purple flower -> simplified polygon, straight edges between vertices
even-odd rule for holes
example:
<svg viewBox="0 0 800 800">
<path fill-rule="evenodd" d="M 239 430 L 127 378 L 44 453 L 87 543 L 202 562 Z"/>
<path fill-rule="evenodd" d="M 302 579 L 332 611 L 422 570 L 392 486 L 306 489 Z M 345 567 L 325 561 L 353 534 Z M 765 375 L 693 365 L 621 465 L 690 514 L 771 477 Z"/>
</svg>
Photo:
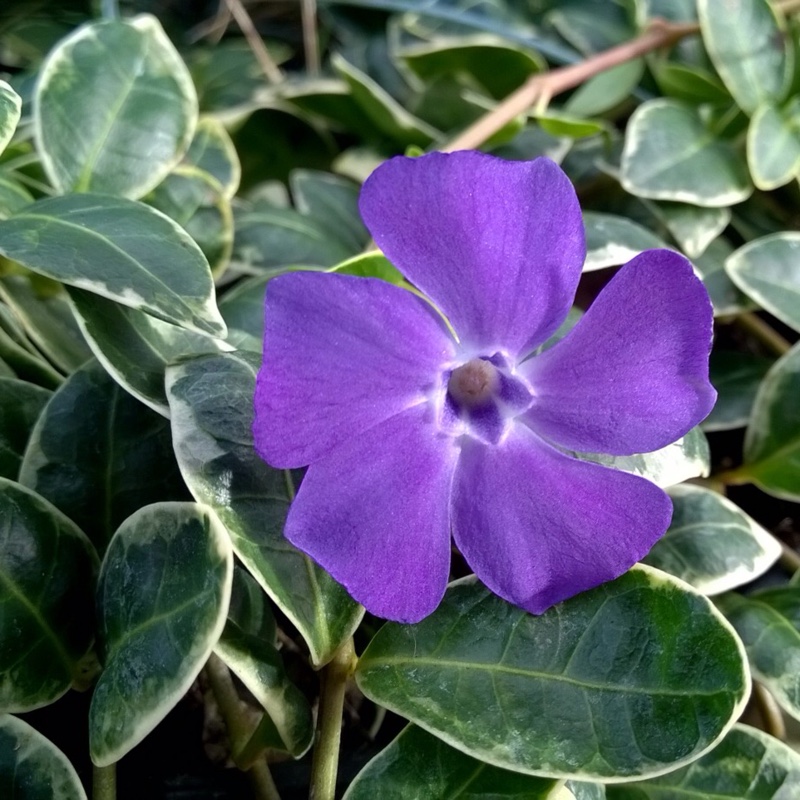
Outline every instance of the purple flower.
<svg viewBox="0 0 800 800">
<path fill-rule="evenodd" d="M 479 579 L 500 596 L 534 613 L 619 575 L 644 556 L 670 523 L 669 498 L 648 480 L 572 457 L 565 450 L 623 455 L 653 451 L 675 441 L 706 416 L 716 398 L 707 376 L 713 317 L 708 297 L 685 257 L 668 250 L 647 250 L 620 270 L 565 339 L 538 355 L 536 350 L 558 329 L 571 307 L 586 251 L 579 203 L 565 174 L 548 159 L 511 163 L 473 151 L 392 159 L 378 168 L 365 183 L 359 200 L 362 217 L 380 249 L 447 317 L 457 339 L 431 306 L 408 290 L 376 280 L 332 274 L 296 273 L 280 276 L 268 283 L 263 365 L 257 381 L 255 439 L 259 455 L 278 469 L 310 465 L 286 519 L 286 537 L 331 573 L 370 612 L 397 621 L 416 622 L 435 609 L 448 583 L 451 535 Z"/>
</svg>

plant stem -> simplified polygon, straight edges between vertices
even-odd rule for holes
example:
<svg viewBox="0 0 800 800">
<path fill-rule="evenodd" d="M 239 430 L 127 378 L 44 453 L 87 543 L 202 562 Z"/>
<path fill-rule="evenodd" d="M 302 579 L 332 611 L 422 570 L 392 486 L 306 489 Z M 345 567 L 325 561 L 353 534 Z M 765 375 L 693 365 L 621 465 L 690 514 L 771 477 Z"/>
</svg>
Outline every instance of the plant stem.
<svg viewBox="0 0 800 800">
<path fill-rule="evenodd" d="M 301 12 L 304 53 L 307 72 L 314 77 L 320 74 L 320 64 L 319 41 L 317 31 L 317 7 L 316 0 L 301 0 Z"/>
<path fill-rule="evenodd" d="M 116 762 L 103 767 L 93 766 L 92 791 L 92 796 L 93 800 L 116 800 Z"/>
<path fill-rule="evenodd" d="M 330 663 L 323 668 L 311 777 L 310 800 L 334 800 L 335 794 L 345 692 L 347 683 L 353 672 L 356 661 L 356 657 L 352 638 L 349 638 L 337 651 Z"/>
<path fill-rule="evenodd" d="M 781 565 L 789 571 L 794 573 L 800 570 L 800 554 L 795 550 L 784 542 L 781 541 L 782 553 L 780 559 Z"/>
<path fill-rule="evenodd" d="M 283 73 L 275 62 L 264 44 L 249 15 L 240 0 L 226 0 L 227 6 L 245 37 L 263 72 L 269 83 L 274 84 L 280 83 L 283 79 Z"/>
<path fill-rule="evenodd" d="M 118 0 L 101 0 L 100 9 L 101 17 L 105 20 L 118 20 L 120 16 L 118 4 Z"/>
<path fill-rule="evenodd" d="M 764 725 L 764 730 L 774 737 L 780 740 L 785 740 L 786 736 L 786 730 L 781 711 L 773 696 L 763 685 L 756 681 L 753 681 L 753 698 Z"/>
<path fill-rule="evenodd" d="M 750 312 L 746 312 L 739 315 L 736 319 L 738 323 L 763 344 L 776 354 L 781 356 L 787 353 L 791 348 L 791 344 L 768 324 L 754 313 Z"/>
<path fill-rule="evenodd" d="M 213 693 L 216 699 L 227 728 L 231 752 L 235 762 L 239 752 L 249 739 L 250 732 L 241 712 L 241 702 L 227 666 L 219 657 L 212 653 L 204 669 Z M 270 774 L 265 760 L 261 759 L 249 766 L 247 773 L 250 779 L 254 794 L 257 800 L 280 800 L 279 794 Z"/>
<path fill-rule="evenodd" d="M 445 152 L 477 148 L 516 117 L 528 111 L 540 97 L 552 97 L 580 85 L 597 74 L 660 48 L 670 46 L 686 36 L 698 33 L 699 25 L 692 23 L 673 23 L 662 20 L 654 20 L 647 31 L 634 39 L 591 57 L 580 63 L 551 70 L 547 73 L 535 75 L 493 109 L 441 149 Z"/>
</svg>

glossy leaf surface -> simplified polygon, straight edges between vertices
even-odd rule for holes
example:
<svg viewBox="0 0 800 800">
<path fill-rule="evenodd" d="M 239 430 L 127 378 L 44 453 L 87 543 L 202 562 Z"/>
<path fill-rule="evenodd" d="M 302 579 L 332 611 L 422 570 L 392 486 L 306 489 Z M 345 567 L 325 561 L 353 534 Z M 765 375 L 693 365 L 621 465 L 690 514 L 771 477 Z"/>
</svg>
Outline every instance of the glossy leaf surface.
<svg viewBox="0 0 800 800">
<path fill-rule="evenodd" d="M 183 500 L 187 495 L 173 453 L 168 422 L 133 398 L 114 381 L 96 361 L 92 360 L 68 379 L 52 397 L 33 430 L 20 471 L 20 482 L 42 495 L 82 528 L 100 553 L 104 552 L 113 533 L 125 519 L 142 506 L 162 500 Z"/>
<path fill-rule="evenodd" d="M 780 557 L 781 547 L 778 541 L 735 505 L 719 493 L 687 484 L 672 487 L 669 492 L 673 502 L 673 514 L 670 527 L 645 558 L 644 563 L 670 573 L 690 584 L 706 595 L 719 594 L 749 582 L 765 572 Z"/>
<path fill-rule="evenodd" d="M 752 480 L 770 494 L 792 500 L 800 500 L 800 405 L 796 401 L 800 393 L 800 345 L 796 345 L 774 364 L 760 385 L 753 406 L 750 423 L 747 429 L 744 447 L 744 464 L 741 470 L 744 477 Z"/>
<path fill-rule="evenodd" d="M 53 702 L 67 691 L 80 672 L 80 661 L 90 647 L 94 634 L 93 607 L 93 590 L 98 557 L 85 535 L 68 519 L 48 502 L 27 488 L 0 477 L 0 516 L 4 521 L 0 542 L 0 711 L 27 711 Z"/>
<path fill-rule="evenodd" d="M 325 664 L 360 622 L 362 611 L 341 586 L 283 537 L 283 524 L 293 493 L 293 476 L 288 472 L 270 468 L 255 452 L 252 433 L 253 397 L 260 356 L 242 353 L 197 358 L 167 370 L 167 388 L 172 418 L 174 447 L 184 479 L 196 499 L 213 507 L 229 532 L 236 554 L 306 639 L 314 664 Z"/>
<path fill-rule="evenodd" d="M 197 121 L 197 99 L 187 68 L 154 16 L 142 15 L 129 20 L 102 21 L 84 26 L 59 43 L 44 65 L 36 93 L 36 139 L 48 177 L 59 191 L 96 192 L 138 198 L 154 187 L 181 158 L 189 144 Z M 79 125 L 74 115 L 80 109 Z"/>
<path fill-rule="evenodd" d="M 102 195 L 74 194 L 37 201 L 0 223 L 0 253 L 49 278 L 98 294 L 177 325 L 211 335 L 224 335 L 225 329 L 215 305 L 213 283 L 207 261 L 194 241 L 171 219 L 141 203 Z"/>
<path fill-rule="evenodd" d="M 737 286 L 763 308 L 794 329 L 800 331 L 800 232 L 787 231 L 754 240 L 738 249 L 727 259 L 726 270 Z"/>
<path fill-rule="evenodd" d="M 32 343 L 62 373 L 69 374 L 86 362 L 91 356 L 91 351 L 88 347 L 71 312 L 65 293 L 59 285 L 53 285 L 45 292 L 40 292 L 27 276 L 11 275 L 0 280 L 0 296 L 5 300 Z"/>
<path fill-rule="evenodd" d="M 13 88 L 5 81 L 0 80 L 0 154 L 4 150 L 14 133 L 20 118 L 22 102 L 21 98 Z"/>
<path fill-rule="evenodd" d="M 657 99 L 644 103 L 632 115 L 627 131 L 621 165 L 621 181 L 624 188 L 632 194 L 647 198 L 685 202 L 705 207 L 721 207 L 740 202 L 751 194 L 752 186 L 746 170 L 730 144 L 716 138 L 707 128 L 696 110 L 690 106 L 671 100 Z"/>
<path fill-rule="evenodd" d="M 778 102 L 786 96 L 793 64 L 792 52 L 767 0 L 698 0 L 698 12 L 704 44 L 717 70 L 731 93 L 744 111 L 751 113 L 763 102 Z"/>
<path fill-rule="evenodd" d="M 11 715 L 3 714 L 0 718 L 0 796 L 13 800 L 88 800 L 77 772 L 61 750 L 26 722 Z"/>
<path fill-rule="evenodd" d="M 800 719 L 800 686 L 798 682 L 800 659 L 800 585 L 791 585 L 757 591 L 745 597 L 736 593 L 729 593 L 719 598 L 718 605 L 735 627 L 745 646 L 754 677 L 766 686 L 784 710 L 793 717 Z"/>
<path fill-rule="evenodd" d="M 708 417 L 701 423 L 704 430 L 709 431 L 726 430 L 747 425 L 760 384 L 772 365 L 773 360 L 742 352 L 718 350 L 712 353 L 710 361 L 710 379 L 718 394 L 717 402 Z"/>
<path fill-rule="evenodd" d="M 144 404 L 165 417 L 169 417 L 169 409 L 164 386 L 164 374 L 167 366 L 189 356 L 232 350 L 228 343 L 162 321 L 152 316 L 79 289 L 70 289 L 69 294 L 77 320 L 89 345 L 98 359 L 119 384 Z"/>
<path fill-rule="evenodd" d="M 575 454 L 580 458 L 609 466 L 644 477 L 663 488 L 673 486 L 691 478 L 707 476 L 710 470 L 710 454 L 708 442 L 700 429 L 696 426 L 678 441 L 659 450 L 643 454 L 628 456 L 612 456 L 596 454 Z"/>
<path fill-rule="evenodd" d="M 94 690 L 89 717 L 90 751 L 93 762 L 100 767 L 117 761 L 151 731 L 187 691 L 205 663 L 224 628 L 231 588 L 233 560 L 227 533 L 211 509 L 191 503 L 160 503 L 141 508 L 121 525 L 111 541 L 100 574 L 97 595 L 100 643 L 103 649 L 104 668 Z"/>
<path fill-rule="evenodd" d="M 222 634 L 214 649 L 216 653 L 239 678 L 262 706 L 272 722 L 279 740 L 273 745 L 298 758 L 306 752 L 312 743 L 314 733 L 311 708 L 303 693 L 287 676 L 280 653 L 273 644 L 245 631 L 229 619 Z"/>
<path fill-rule="evenodd" d="M 757 729 L 743 725 L 736 725 L 715 749 L 692 764 L 673 773 L 641 783 L 606 787 L 606 797 L 610 800 L 717 800 L 794 800 L 800 781 L 800 756 L 786 744 Z"/>
<path fill-rule="evenodd" d="M 466 753 L 497 766 L 545 776 L 618 780 L 663 773 L 693 760 L 720 740 L 740 713 L 749 690 L 749 677 L 741 647 L 733 632 L 709 602 L 666 574 L 639 566 L 618 579 L 569 600 L 536 617 L 507 604 L 469 578 L 452 585 L 438 609 L 419 625 L 386 624 L 360 658 L 356 675 L 359 686 L 368 697 L 429 730 Z"/>
<path fill-rule="evenodd" d="M 584 212 L 584 219 L 587 253 L 583 269 L 586 272 L 626 263 L 644 250 L 655 248 L 662 248 L 667 246 L 660 238 L 642 226 L 626 218 L 617 215 L 595 212 Z"/>
<path fill-rule="evenodd" d="M 557 800 L 564 796 L 561 781 L 553 779 L 520 774 L 499 768 L 473 758 L 455 749 L 417 726 L 410 725 L 363 768 L 348 788 L 343 800 L 373 800 L 379 796 L 383 800 L 491 800 L 500 797 L 510 800 Z"/>
<path fill-rule="evenodd" d="M 0 415 L 0 476 L 13 480 L 17 479 L 22 458 L 31 431 L 42 410 L 50 397 L 51 392 L 34 384 L 12 378 L 0 377 L 0 407 L 3 411 Z"/>
</svg>

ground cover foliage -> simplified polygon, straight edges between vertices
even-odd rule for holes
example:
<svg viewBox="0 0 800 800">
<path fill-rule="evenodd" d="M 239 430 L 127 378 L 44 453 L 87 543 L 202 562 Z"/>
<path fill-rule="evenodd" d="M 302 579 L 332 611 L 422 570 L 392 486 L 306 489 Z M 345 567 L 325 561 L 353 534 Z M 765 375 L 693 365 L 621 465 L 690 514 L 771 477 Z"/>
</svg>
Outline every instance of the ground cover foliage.
<svg viewBox="0 0 800 800">
<path fill-rule="evenodd" d="M 8 2 L 0 14 L 0 700 L 0 797 L 106 800 L 131 796 L 115 779 L 176 707 L 200 696 L 227 728 L 222 758 L 248 774 L 250 796 L 333 798 L 651 800 L 705 797 L 786 800 L 800 796 L 800 562 L 796 524 L 800 488 L 800 3 L 759 0 L 499 0 L 478 4 L 457 0 L 324 0 L 317 9 L 261 3 L 50 5 Z M 489 593 L 456 558 L 446 598 L 430 616 L 411 626 L 370 617 L 323 569 L 283 538 L 283 524 L 303 472 L 267 467 L 252 447 L 253 394 L 261 357 L 264 293 L 270 279 L 293 270 L 331 271 L 403 284 L 403 277 L 371 244 L 357 207 L 360 183 L 384 160 L 396 154 L 475 147 L 507 159 L 553 158 L 566 171 L 582 202 L 588 250 L 577 303 L 584 309 L 617 267 L 648 248 L 666 247 L 687 255 L 710 294 L 716 319 L 710 375 L 719 399 L 707 419 L 677 442 L 650 454 L 586 457 L 647 478 L 668 491 L 674 507 L 671 526 L 639 566 L 536 617 Z M 79 750 L 38 730 L 39 710 L 69 708 Z"/>
</svg>

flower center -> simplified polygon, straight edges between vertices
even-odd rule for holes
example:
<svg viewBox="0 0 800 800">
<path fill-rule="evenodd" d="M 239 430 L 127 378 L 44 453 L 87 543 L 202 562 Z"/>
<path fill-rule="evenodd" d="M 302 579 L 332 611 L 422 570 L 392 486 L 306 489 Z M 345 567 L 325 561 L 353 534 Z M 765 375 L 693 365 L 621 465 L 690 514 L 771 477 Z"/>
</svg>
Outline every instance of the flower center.
<svg viewBox="0 0 800 800">
<path fill-rule="evenodd" d="M 476 408 L 484 405 L 496 394 L 500 381 L 498 371 L 494 365 L 488 361 L 480 358 L 475 358 L 452 371 L 447 386 L 448 392 L 457 405 L 465 409 Z"/>
</svg>

